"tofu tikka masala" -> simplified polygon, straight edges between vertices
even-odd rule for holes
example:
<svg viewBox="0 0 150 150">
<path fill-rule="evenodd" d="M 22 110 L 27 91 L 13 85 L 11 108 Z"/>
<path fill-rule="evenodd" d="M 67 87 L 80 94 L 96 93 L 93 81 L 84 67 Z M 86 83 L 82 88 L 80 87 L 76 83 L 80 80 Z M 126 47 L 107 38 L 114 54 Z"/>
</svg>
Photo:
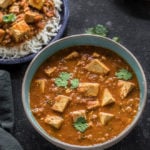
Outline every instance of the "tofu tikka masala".
<svg viewBox="0 0 150 150">
<path fill-rule="evenodd" d="M 32 113 L 37 121 L 49 135 L 54 137 L 64 142 L 77 145 L 90 145 L 104 142 L 113 138 L 123 131 L 133 120 L 138 110 L 140 93 L 137 78 L 131 67 L 122 58 L 112 51 L 100 47 L 90 46 L 75 46 L 59 51 L 48 59 L 40 66 L 32 80 L 30 88 L 30 104 Z"/>
<path fill-rule="evenodd" d="M 0 45 L 5 46 L 13 46 L 19 44 L 28 40 L 39 33 L 44 27 L 46 23 L 51 17 L 55 16 L 55 12 L 53 0 L 0 0 Z"/>
</svg>

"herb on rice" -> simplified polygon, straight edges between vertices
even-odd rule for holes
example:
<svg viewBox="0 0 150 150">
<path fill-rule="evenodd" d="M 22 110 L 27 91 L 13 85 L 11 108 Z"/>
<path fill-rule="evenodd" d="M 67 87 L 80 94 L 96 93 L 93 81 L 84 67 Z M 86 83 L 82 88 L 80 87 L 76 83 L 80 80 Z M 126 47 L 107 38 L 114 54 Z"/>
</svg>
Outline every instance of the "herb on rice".
<svg viewBox="0 0 150 150">
<path fill-rule="evenodd" d="M 3 17 L 3 22 L 7 23 L 14 22 L 16 19 L 16 15 L 12 13 L 11 14 L 5 15 Z"/>
</svg>

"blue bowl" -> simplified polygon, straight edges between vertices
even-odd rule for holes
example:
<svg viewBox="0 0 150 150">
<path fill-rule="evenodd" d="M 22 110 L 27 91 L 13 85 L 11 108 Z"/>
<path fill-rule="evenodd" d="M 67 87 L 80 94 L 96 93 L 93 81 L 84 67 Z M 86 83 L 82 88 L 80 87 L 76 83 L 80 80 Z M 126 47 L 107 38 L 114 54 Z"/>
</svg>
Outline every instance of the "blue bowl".
<svg viewBox="0 0 150 150">
<path fill-rule="evenodd" d="M 98 36 L 94 35 L 82 34 L 80 35 L 75 35 L 64 38 L 52 43 L 49 45 L 34 58 L 27 69 L 26 73 L 25 74 L 22 86 L 22 100 L 24 108 L 24 109 L 29 120 L 35 129 L 46 139 L 53 144 L 65 149 L 70 150 L 77 150 L 81 149 L 96 150 L 96 149 L 101 150 L 109 147 L 120 141 L 122 139 L 131 131 L 136 124 L 140 117 L 143 111 L 144 107 L 146 103 L 147 91 L 147 84 L 145 76 L 142 68 L 138 61 L 132 53 L 123 46 L 120 44 L 115 42 L 108 38 Z M 117 136 L 110 140 L 106 142 L 101 144 L 97 144 L 89 146 L 81 146 L 73 145 L 66 143 L 63 142 L 47 134 L 43 129 L 37 122 L 32 114 L 30 107 L 30 100 L 29 96 L 30 84 L 33 77 L 35 73 L 42 63 L 52 55 L 58 51 L 60 51 L 65 48 L 73 46 L 77 46 L 78 45 L 89 45 L 107 48 L 121 56 L 126 62 L 128 62 L 134 71 L 137 77 L 140 88 L 140 103 L 138 112 L 131 124 L 122 132 Z"/>
<path fill-rule="evenodd" d="M 69 16 L 69 13 L 68 0 L 62 0 L 63 5 L 62 6 L 62 10 L 60 14 L 61 18 L 61 22 L 60 20 L 61 27 L 58 32 L 56 36 L 52 38 L 53 39 L 48 42 L 50 43 L 54 41 L 59 39 L 63 34 L 67 25 Z M 17 58 L 7 59 L 3 59 L 1 58 L 0 60 L 0 64 L 9 64 L 7 65 L 12 64 L 19 64 L 24 63 L 30 61 L 34 58 L 37 53 L 31 53 L 33 54 L 29 54 L 23 57 Z M 42 48 L 41 50 L 43 50 Z"/>
</svg>

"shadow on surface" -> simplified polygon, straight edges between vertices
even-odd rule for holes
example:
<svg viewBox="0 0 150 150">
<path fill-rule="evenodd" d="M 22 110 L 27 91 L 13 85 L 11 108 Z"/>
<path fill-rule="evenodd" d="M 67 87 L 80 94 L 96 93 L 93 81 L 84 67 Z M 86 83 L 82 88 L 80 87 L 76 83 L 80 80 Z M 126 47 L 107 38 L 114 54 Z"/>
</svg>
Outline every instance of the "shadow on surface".
<svg viewBox="0 0 150 150">
<path fill-rule="evenodd" d="M 150 0 L 114 0 L 114 2 L 118 8 L 124 11 L 124 12 L 129 14 L 137 18 L 148 19 L 150 19 Z"/>
</svg>

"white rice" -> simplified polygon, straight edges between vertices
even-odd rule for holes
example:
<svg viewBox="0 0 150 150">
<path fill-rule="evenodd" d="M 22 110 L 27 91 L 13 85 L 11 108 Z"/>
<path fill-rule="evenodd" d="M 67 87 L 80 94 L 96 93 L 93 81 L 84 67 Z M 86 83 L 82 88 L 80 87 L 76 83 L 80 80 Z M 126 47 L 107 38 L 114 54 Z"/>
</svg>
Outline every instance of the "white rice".
<svg viewBox="0 0 150 150">
<path fill-rule="evenodd" d="M 56 15 L 56 16 L 51 18 L 47 23 L 43 30 L 40 33 L 30 40 L 23 43 L 18 46 L 10 47 L 0 47 L 0 55 L 2 58 L 2 59 L 19 58 L 24 56 L 28 54 L 35 53 L 36 53 L 45 45 L 52 39 L 52 37 L 56 36 L 61 26 L 60 23 L 60 18 L 61 20 L 59 13 L 61 10 L 62 1 L 60 0 L 53 0 L 55 5 Z"/>
</svg>

